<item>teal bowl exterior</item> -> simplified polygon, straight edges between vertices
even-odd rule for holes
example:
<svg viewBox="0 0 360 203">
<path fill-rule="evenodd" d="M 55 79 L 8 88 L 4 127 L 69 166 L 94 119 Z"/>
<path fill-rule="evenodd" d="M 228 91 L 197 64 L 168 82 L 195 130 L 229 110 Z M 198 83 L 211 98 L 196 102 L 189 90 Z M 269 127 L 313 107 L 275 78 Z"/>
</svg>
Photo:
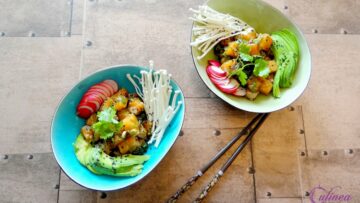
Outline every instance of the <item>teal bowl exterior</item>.
<svg viewBox="0 0 360 203">
<path fill-rule="evenodd" d="M 83 94 L 93 85 L 107 79 L 112 79 L 116 81 L 120 87 L 126 88 L 130 93 L 134 93 L 135 89 L 126 77 L 126 74 L 136 75 L 140 76 L 140 70 L 147 70 L 147 68 L 130 65 L 119 65 L 100 70 L 90 75 L 81 81 L 67 93 L 60 103 L 56 111 L 52 122 L 51 131 L 51 144 L 54 155 L 58 163 L 67 176 L 80 185 L 90 189 L 102 191 L 109 191 L 124 188 L 133 184 L 139 181 L 152 171 L 160 162 L 165 156 L 173 145 L 179 134 L 184 120 L 185 108 L 184 96 L 182 92 L 178 97 L 177 101 L 183 101 L 181 107 L 167 128 L 163 138 L 158 148 L 151 145 L 146 154 L 150 155 L 150 159 L 144 163 L 144 167 L 142 173 L 134 177 L 115 177 L 103 175 L 97 175 L 91 172 L 85 167 L 80 164 L 75 155 L 73 144 L 80 131 L 80 128 L 85 124 L 85 120 L 76 115 L 76 108 Z M 177 83 L 172 80 L 171 83 L 173 90 L 181 90 Z"/>
</svg>

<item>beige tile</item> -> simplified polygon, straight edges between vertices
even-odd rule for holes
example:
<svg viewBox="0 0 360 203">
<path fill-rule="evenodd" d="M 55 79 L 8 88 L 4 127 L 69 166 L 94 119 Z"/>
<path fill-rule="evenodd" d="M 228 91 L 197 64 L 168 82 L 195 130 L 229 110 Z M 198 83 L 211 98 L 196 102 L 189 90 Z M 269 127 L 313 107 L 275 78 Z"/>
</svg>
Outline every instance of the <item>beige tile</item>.
<svg viewBox="0 0 360 203">
<path fill-rule="evenodd" d="M 85 39 L 91 41 L 92 45 L 84 50 L 84 64 L 82 74 L 83 77 L 96 70 L 103 67 L 119 64 L 134 64 L 144 66 L 148 66 L 148 61 L 152 59 L 155 63 L 157 69 L 163 68 L 169 70 L 175 80 L 179 83 L 187 97 L 209 97 L 209 91 L 199 77 L 194 67 L 189 46 L 192 22 L 187 18 L 191 13 L 186 11 L 191 7 L 195 7 L 204 1 L 200 0 L 194 1 L 159 1 L 155 0 L 141 1 L 119 1 L 105 0 L 105 1 L 86 2 L 86 27 L 84 35 Z"/>
<path fill-rule="evenodd" d="M 257 203 L 302 203 L 302 199 L 300 198 L 268 198 L 266 199 L 259 199 L 258 198 Z"/>
<path fill-rule="evenodd" d="M 0 162 L 0 198 L 1 202 L 28 202 L 49 203 L 57 201 L 58 192 L 59 176 L 60 170 L 56 162 L 53 157 L 52 153 L 43 153 L 39 154 L 31 154 L 31 159 L 28 158 L 29 154 L 14 154 L 8 155 L 7 159 L 4 159 L 1 155 Z"/>
<path fill-rule="evenodd" d="M 340 34 L 342 29 L 346 29 L 347 33 L 358 34 L 360 33 L 360 25 L 359 23 L 360 13 L 358 12 L 360 8 L 360 2 L 357 0 L 348 0 L 344 1 L 338 0 L 304 0 L 300 1 L 296 0 L 285 0 L 285 3 L 288 7 L 288 13 L 289 17 L 297 23 L 301 27 L 304 32 L 308 33 L 312 33 L 313 29 L 317 29 L 318 33 L 331 34 Z"/>
<path fill-rule="evenodd" d="M 70 191 L 75 191 L 88 190 L 88 189 L 83 187 L 79 185 L 73 181 L 62 171 L 61 170 L 60 181 L 60 190 L 65 191 L 65 190 L 67 191 L 72 190 Z"/>
<path fill-rule="evenodd" d="M 0 38 L 0 68 L 2 71 L 0 78 L 0 105 L 2 109 L 0 116 L 0 135 L 0 153 L 23 153 L 50 152 L 50 133 L 51 119 L 60 100 L 71 87 L 77 82 L 79 72 L 81 41 L 81 37 L 72 37 L 68 38 Z"/>
<path fill-rule="evenodd" d="M 85 3 L 91 1 L 83 0 L 73 0 L 72 6 L 72 10 L 71 27 L 71 35 L 82 35 L 84 20 L 84 15 Z"/>
<path fill-rule="evenodd" d="M 184 128 L 209 128 L 213 129 L 228 128 L 233 128 L 244 127 L 247 123 L 254 115 L 234 108 L 221 100 L 217 98 L 186 98 L 185 102 L 186 104 L 186 113 L 184 123 Z"/>
<path fill-rule="evenodd" d="M 271 197 L 278 198 L 300 197 L 300 193 L 298 162 L 297 158 L 298 150 L 296 149 L 305 149 L 304 135 L 299 132 L 303 128 L 302 123 L 301 107 L 295 107 L 276 112 L 271 114 L 260 129 L 253 139 L 253 157 L 255 169 L 256 193 L 258 199 L 267 198 L 268 192 L 271 192 Z"/>
<path fill-rule="evenodd" d="M 96 203 L 97 201 L 98 192 L 89 190 L 80 190 L 82 191 L 77 190 L 73 191 L 69 190 L 60 190 L 59 195 L 58 203 Z"/>
<path fill-rule="evenodd" d="M 66 0 L 55 0 L 51 1 L 43 0 L 20 0 L 14 1 L 9 0 L 5 1 L 1 1 L 0 6 L 1 10 L 0 15 L 0 32 L 4 32 L 7 37 L 25 37 L 29 36 L 29 32 L 35 33 L 35 36 L 46 37 L 56 37 L 63 36 L 65 32 L 69 32 L 71 15 L 71 4 L 68 4 Z"/>
<path fill-rule="evenodd" d="M 219 149 L 229 141 L 239 129 L 221 129 L 221 136 L 214 136 L 211 129 L 184 129 L 184 136 L 179 137 L 175 144 L 163 161 L 146 177 L 140 182 L 132 186 L 125 190 L 107 193 L 107 198 L 103 199 L 98 199 L 102 202 L 162 202 L 172 195 L 174 192 L 192 176 L 195 175 L 196 171 L 215 155 Z M 251 166 L 251 161 L 250 148 L 248 145 L 226 172 L 214 188 L 209 194 L 206 202 L 254 202 L 253 176 L 247 172 L 247 167 Z M 198 195 L 200 191 L 235 149 L 235 147 L 227 153 L 202 177 L 198 180 L 188 192 L 186 192 L 179 202 L 191 202 Z"/>
<path fill-rule="evenodd" d="M 316 149 L 329 147 L 334 148 L 358 148 L 360 141 L 360 127 L 358 119 L 360 112 L 360 85 L 358 77 L 360 74 L 360 70 L 357 64 L 360 64 L 360 58 L 357 56 L 360 51 L 360 35 L 307 35 L 306 37 L 310 45 L 312 57 L 312 73 L 310 81 L 305 93 L 297 103 L 303 105 L 304 118 L 307 143 L 308 147 Z"/>
<path fill-rule="evenodd" d="M 300 173 L 302 189 L 302 194 L 309 193 L 309 197 L 305 197 L 305 202 L 310 202 L 310 198 L 318 202 L 321 195 L 325 195 L 329 192 L 335 195 L 350 195 L 353 201 L 355 202 L 360 199 L 359 189 L 360 179 L 359 172 L 360 174 L 360 148 L 352 149 L 352 153 L 349 153 L 348 149 L 345 150 L 341 149 L 335 149 L 309 150 L 307 156 L 299 156 L 301 173 Z M 326 155 L 324 155 L 324 151 L 326 151 Z M 318 188 L 319 186 L 323 189 Z"/>
</svg>

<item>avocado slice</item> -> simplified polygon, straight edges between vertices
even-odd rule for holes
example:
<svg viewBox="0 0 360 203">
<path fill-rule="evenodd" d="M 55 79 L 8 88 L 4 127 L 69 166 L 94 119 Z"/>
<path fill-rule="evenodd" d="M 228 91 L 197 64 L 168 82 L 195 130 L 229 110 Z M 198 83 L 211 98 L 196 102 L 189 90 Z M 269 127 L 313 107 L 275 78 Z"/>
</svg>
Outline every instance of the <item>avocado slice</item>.
<svg viewBox="0 0 360 203">
<path fill-rule="evenodd" d="M 112 157 L 104 153 L 100 148 L 94 147 L 90 144 L 86 142 L 81 133 L 77 138 L 74 144 L 75 153 L 77 158 L 81 164 L 85 166 L 91 171 L 96 174 L 101 174 L 115 176 L 135 176 L 141 173 L 143 166 L 142 164 L 149 159 L 149 155 L 126 155 L 118 157 Z"/>
</svg>

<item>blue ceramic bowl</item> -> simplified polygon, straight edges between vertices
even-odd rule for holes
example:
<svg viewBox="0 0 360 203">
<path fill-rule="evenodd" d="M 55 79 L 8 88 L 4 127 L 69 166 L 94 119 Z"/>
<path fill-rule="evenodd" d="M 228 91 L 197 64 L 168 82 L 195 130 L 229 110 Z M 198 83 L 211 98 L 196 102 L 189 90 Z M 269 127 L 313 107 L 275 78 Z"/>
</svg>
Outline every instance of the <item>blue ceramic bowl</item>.
<svg viewBox="0 0 360 203">
<path fill-rule="evenodd" d="M 180 132 L 184 120 L 185 106 L 183 92 L 178 97 L 178 101 L 183 101 L 183 104 L 167 128 L 163 138 L 158 148 L 151 145 L 146 154 L 150 155 L 150 159 L 144 163 L 144 167 L 142 173 L 134 177 L 115 177 L 103 175 L 96 175 L 80 164 L 75 155 L 73 144 L 80 131 L 81 127 L 85 124 L 85 120 L 76 116 L 76 107 L 82 96 L 91 86 L 106 79 L 112 79 L 116 81 L 120 87 L 126 88 L 130 93 L 135 91 L 133 86 L 126 77 L 127 73 L 139 75 L 141 70 L 146 70 L 147 68 L 129 65 L 120 65 L 100 70 L 90 75 L 81 81 L 69 91 L 67 95 L 63 98 L 58 107 L 53 118 L 51 129 L 51 142 L 54 155 L 58 163 L 67 176 L 80 185 L 90 189 L 105 191 L 115 190 L 127 187 L 139 181 L 152 171 L 164 157 L 173 145 Z M 176 81 L 170 81 L 174 90 L 181 90 Z"/>
</svg>

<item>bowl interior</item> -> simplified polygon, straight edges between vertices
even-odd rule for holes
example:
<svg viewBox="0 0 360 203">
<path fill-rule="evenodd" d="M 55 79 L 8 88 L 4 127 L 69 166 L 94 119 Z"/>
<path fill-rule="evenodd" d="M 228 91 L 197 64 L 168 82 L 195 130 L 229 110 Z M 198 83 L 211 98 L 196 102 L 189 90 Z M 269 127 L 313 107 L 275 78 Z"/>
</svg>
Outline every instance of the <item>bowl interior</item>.
<svg viewBox="0 0 360 203">
<path fill-rule="evenodd" d="M 90 189 L 106 191 L 123 188 L 132 184 L 138 181 L 148 174 L 159 163 L 169 150 L 174 143 L 181 129 L 184 117 L 184 103 L 183 104 L 167 128 L 163 138 L 158 148 L 151 145 L 146 153 L 152 157 L 144 164 L 142 173 L 134 177 L 122 177 L 100 176 L 92 173 L 80 164 L 75 155 L 73 144 L 80 131 L 80 128 L 85 124 L 85 120 L 76 116 L 76 107 L 82 96 L 91 86 L 106 79 L 112 79 L 116 81 L 120 87 L 126 88 L 131 93 L 136 91 L 133 86 L 126 77 L 126 74 L 136 75 L 140 76 L 140 71 L 147 68 L 126 65 L 122 66 L 112 67 L 98 71 L 79 82 L 61 101 L 53 119 L 51 130 L 51 136 L 52 148 L 56 159 L 64 172 L 73 180 L 79 184 Z M 180 90 L 179 86 L 173 81 L 170 82 L 174 90 Z M 183 93 L 176 99 L 179 101 L 184 101 Z"/>
<path fill-rule="evenodd" d="M 309 49 L 304 36 L 303 35 L 296 25 L 295 25 L 285 16 L 282 13 L 263 1 L 253 0 L 208 0 L 208 6 L 220 12 L 229 14 L 237 17 L 248 23 L 250 26 L 254 27 L 257 32 L 264 33 L 270 33 L 283 28 L 287 28 L 293 31 L 296 35 L 299 43 L 300 51 L 300 58 L 297 70 L 295 74 L 295 78 L 291 87 L 281 89 L 281 98 L 276 98 L 269 96 L 259 95 L 254 102 L 242 97 L 237 97 L 222 93 L 222 92 L 217 89 L 207 76 L 206 71 L 207 61 L 210 59 L 217 59 L 212 51 L 199 61 L 196 57 L 202 54 L 194 47 L 192 47 L 192 53 L 195 66 L 201 78 L 212 92 L 228 103 L 233 106 L 240 109 L 252 112 L 272 112 L 283 108 L 289 105 L 299 97 L 305 89 L 310 78 L 311 68 L 311 58 Z"/>
</svg>

